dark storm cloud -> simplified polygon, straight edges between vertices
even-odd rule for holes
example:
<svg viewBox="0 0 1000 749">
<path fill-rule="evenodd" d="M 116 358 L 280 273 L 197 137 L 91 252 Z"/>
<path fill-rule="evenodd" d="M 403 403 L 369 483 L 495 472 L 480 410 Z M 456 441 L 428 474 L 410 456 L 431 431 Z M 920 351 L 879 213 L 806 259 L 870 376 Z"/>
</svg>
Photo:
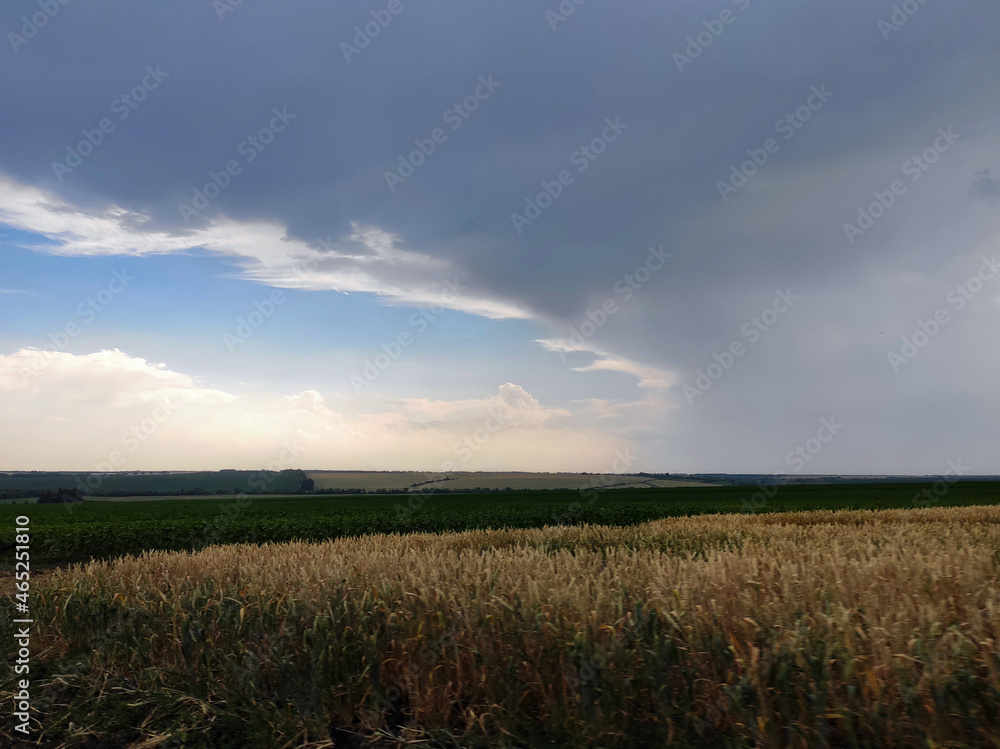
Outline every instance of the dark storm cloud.
<svg viewBox="0 0 1000 749">
<path fill-rule="evenodd" d="M 1000 182 L 990 177 L 989 170 L 987 169 L 976 173 L 976 178 L 970 187 L 970 194 L 975 197 L 985 200 L 995 206 L 1000 200 Z"/>
</svg>

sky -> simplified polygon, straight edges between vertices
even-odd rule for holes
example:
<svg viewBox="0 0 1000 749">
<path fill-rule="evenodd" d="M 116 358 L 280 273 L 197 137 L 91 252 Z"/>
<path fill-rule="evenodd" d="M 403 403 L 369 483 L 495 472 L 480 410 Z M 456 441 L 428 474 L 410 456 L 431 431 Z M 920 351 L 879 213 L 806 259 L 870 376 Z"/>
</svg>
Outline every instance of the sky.
<svg viewBox="0 0 1000 749">
<path fill-rule="evenodd" d="M 746 0 L 611 3 L 606 0 L 268 2 L 264 0 L 0 0 L 0 470 L 176 470 L 281 467 L 323 469 L 939 474 L 958 464 L 972 474 L 997 474 L 1000 289 L 1000 5 L 985 0 L 825 1 L 797 4 Z"/>
</svg>

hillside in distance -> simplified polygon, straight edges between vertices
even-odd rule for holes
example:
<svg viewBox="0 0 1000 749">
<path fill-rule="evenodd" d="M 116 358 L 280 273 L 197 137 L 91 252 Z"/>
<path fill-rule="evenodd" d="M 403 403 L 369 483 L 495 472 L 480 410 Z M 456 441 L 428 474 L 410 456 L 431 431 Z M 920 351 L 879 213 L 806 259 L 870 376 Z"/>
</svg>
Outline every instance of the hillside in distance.
<svg viewBox="0 0 1000 749">
<path fill-rule="evenodd" d="M 296 470 L 277 471 L 264 470 L 182 471 L 95 473 L 75 472 L 0 472 L 0 498 L 9 499 L 37 497 L 41 492 L 77 489 L 84 497 L 167 496 L 189 496 L 231 494 L 355 493 L 429 491 L 486 491 L 596 488 L 600 487 L 657 488 L 705 486 L 715 482 L 684 477 L 673 478 L 668 474 L 599 474 L 577 473 L 364 471 Z"/>
</svg>

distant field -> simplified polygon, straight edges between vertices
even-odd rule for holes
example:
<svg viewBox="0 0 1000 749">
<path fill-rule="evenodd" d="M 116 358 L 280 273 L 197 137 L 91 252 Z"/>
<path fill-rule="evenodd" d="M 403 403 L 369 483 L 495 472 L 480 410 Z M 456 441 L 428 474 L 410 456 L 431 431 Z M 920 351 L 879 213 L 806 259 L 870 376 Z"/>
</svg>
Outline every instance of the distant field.
<svg viewBox="0 0 1000 749">
<path fill-rule="evenodd" d="M 675 518 L 626 527 L 555 528 L 361 537 L 316 543 L 213 547 L 197 554 L 159 553 L 45 573 L 33 579 L 32 704 L 40 707 L 46 747 L 324 748 L 547 749 L 890 747 L 996 747 L 1000 729 L 997 635 L 1000 630 L 1000 507 L 977 507 L 878 512 L 815 512 Z M 0 660 L 0 701 L 10 709 L 16 691 L 12 660 Z M 11 719 L 0 722 L 0 745 L 18 746 Z M 823 503 L 823 496 L 790 491 L 790 503 Z M 0 640 L 14 643 L 14 626 L 1 617 Z M 869 502 L 905 499 L 891 492 L 866 495 Z M 630 491 L 633 498 L 672 490 Z"/>
<path fill-rule="evenodd" d="M 639 487 L 689 487 L 714 485 L 703 482 L 659 479 L 630 475 L 603 475 L 568 473 L 478 472 L 474 473 L 462 472 L 371 472 L 307 471 L 306 475 L 315 480 L 317 489 L 380 489 L 436 488 L 455 490 L 471 490 L 479 488 L 490 490 L 514 489 L 578 489 L 584 487 L 626 485 Z"/>
<path fill-rule="evenodd" d="M 491 528 L 524 528 L 563 524 L 631 525 L 659 518 L 722 512 L 914 508 L 916 495 L 928 484 L 805 485 L 785 486 L 763 504 L 752 501 L 754 487 L 634 488 L 576 491 L 563 490 L 482 494 L 388 495 L 254 498 L 220 497 L 142 502 L 89 500 L 74 505 L 0 505 L 0 540 L 10 540 L 15 518 L 23 513 L 31 517 L 33 561 L 49 563 L 139 553 L 148 549 L 184 550 L 216 543 L 254 543 L 325 539 L 376 533 L 439 532 Z M 936 504 L 940 506 L 1000 505 L 1000 482 L 955 483 Z"/>
<path fill-rule="evenodd" d="M 420 472 L 375 472 L 353 471 L 305 471 L 306 475 L 315 480 L 317 489 L 405 489 L 411 486 L 427 481 L 428 474 Z"/>
<path fill-rule="evenodd" d="M 444 473 L 438 472 L 314 471 L 287 470 L 280 472 L 263 471 L 246 471 L 131 473 L 113 473 L 107 474 L 74 472 L 0 473 L 0 497 L 11 497 L 46 491 L 80 489 L 85 495 L 135 497 L 147 495 L 176 496 L 247 493 L 298 493 L 306 477 L 314 479 L 316 490 L 356 491 L 401 490 L 434 488 L 451 490 L 556 489 L 575 489 L 587 486 L 683 487 L 713 485 L 705 482 L 619 475 L 594 475 L 574 473 L 460 472 Z"/>
</svg>

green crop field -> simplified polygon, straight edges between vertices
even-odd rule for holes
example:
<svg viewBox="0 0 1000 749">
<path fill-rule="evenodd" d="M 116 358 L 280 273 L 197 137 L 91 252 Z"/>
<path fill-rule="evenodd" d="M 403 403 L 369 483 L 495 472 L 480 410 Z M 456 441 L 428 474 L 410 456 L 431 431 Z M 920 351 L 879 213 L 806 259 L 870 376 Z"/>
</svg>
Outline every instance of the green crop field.
<svg viewBox="0 0 1000 749">
<path fill-rule="evenodd" d="M 519 492 L 512 493 L 286 498 L 229 497 L 212 499 L 119 502 L 94 500 L 68 505 L 0 505 L 0 540 L 9 540 L 17 515 L 28 514 L 32 530 L 32 560 L 36 563 L 57 563 L 140 553 L 146 550 L 185 550 L 220 543 L 255 543 L 326 539 L 375 533 L 459 531 L 492 528 L 521 528 L 574 524 L 631 525 L 658 518 L 717 513 L 852 509 L 898 509 L 925 506 L 964 506 L 1000 504 L 1000 482 L 957 482 L 939 499 L 925 500 L 918 494 L 931 485 L 921 483 L 780 486 L 769 499 L 755 487 L 721 487 Z"/>
</svg>

